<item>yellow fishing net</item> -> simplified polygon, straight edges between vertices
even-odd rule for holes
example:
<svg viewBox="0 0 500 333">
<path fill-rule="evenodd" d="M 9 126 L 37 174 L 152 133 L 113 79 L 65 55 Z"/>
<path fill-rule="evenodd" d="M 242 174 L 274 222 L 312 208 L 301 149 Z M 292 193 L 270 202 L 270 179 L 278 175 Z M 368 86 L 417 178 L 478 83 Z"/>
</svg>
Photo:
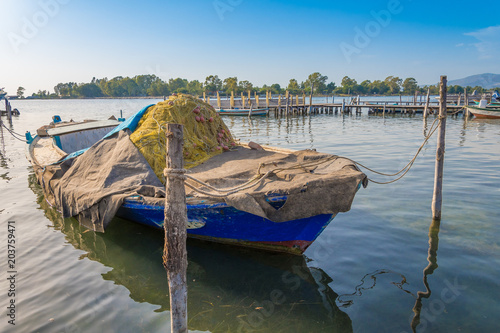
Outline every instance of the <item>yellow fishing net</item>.
<svg viewBox="0 0 500 333">
<path fill-rule="evenodd" d="M 166 123 L 182 124 L 184 128 L 184 145 L 183 149 L 185 169 L 190 168 L 200 164 L 212 157 L 232 148 L 235 144 L 233 137 L 224 123 L 212 106 L 192 96 L 183 94 L 173 95 L 167 100 L 150 107 L 142 117 L 135 131 L 131 134 L 130 139 L 143 155 L 161 181 L 165 182 L 163 171 L 166 166 Z"/>
</svg>

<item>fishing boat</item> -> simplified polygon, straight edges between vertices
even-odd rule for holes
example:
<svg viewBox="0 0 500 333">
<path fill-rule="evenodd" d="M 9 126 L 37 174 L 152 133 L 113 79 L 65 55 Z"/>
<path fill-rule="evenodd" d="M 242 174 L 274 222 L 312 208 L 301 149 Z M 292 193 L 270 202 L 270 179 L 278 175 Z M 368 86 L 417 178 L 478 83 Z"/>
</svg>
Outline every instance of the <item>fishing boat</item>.
<svg viewBox="0 0 500 333">
<path fill-rule="evenodd" d="M 293 151 L 257 145 L 258 149 L 251 145 L 240 144 L 229 151 L 222 153 L 191 169 L 185 174 L 200 182 L 213 185 L 237 185 L 241 190 L 236 193 L 214 196 L 199 193 L 208 190 L 203 185 L 186 187 L 187 215 L 188 219 L 187 228 L 188 237 L 214 242 L 231 244 L 280 252 L 302 254 L 330 223 L 337 213 L 349 210 L 355 194 L 361 185 L 366 186 L 366 177 L 351 161 L 333 155 L 321 154 L 311 150 Z M 68 217 L 75 216 L 81 224 L 95 231 L 103 231 L 115 216 L 156 228 L 163 228 L 165 198 L 164 187 L 147 162 L 130 140 L 130 132 L 134 131 L 148 106 L 123 122 L 112 120 L 73 122 L 63 122 L 56 116 L 51 124 L 41 127 L 34 138 L 28 135 L 26 154 L 44 191 L 46 200 Z"/>
<path fill-rule="evenodd" d="M 500 119 L 500 106 L 499 106 L 488 104 L 487 100 L 483 99 L 481 100 L 480 100 L 477 106 L 468 106 L 467 108 L 469 112 L 473 114 L 476 118 L 493 119 Z"/>
<path fill-rule="evenodd" d="M 224 116 L 222 115 L 231 116 L 265 116 L 267 115 L 269 110 L 267 108 L 263 109 L 239 109 L 235 108 L 237 109 L 220 109 L 215 111 L 217 111 L 219 115 Z"/>
<path fill-rule="evenodd" d="M 473 114 L 476 118 L 491 119 L 500 119 L 500 106 L 498 107 L 484 107 L 482 108 L 478 106 L 468 106 L 467 108 L 469 112 Z"/>
</svg>

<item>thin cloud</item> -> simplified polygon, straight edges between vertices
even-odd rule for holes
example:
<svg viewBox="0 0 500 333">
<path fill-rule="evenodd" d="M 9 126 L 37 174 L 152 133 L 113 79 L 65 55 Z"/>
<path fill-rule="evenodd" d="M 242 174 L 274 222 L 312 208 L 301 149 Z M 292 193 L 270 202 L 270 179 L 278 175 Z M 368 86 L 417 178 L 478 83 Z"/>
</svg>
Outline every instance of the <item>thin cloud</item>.
<svg viewBox="0 0 500 333">
<path fill-rule="evenodd" d="M 469 33 L 465 33 L 466 36 L 470 36 L 475 38 L 480 42 L 472 44 L 477 48 L 481 58 L 485 59 L 490 58 L 498 58 L 500 55 L 500 25 L 496 26 L 492 26 Z"/>
</svg>

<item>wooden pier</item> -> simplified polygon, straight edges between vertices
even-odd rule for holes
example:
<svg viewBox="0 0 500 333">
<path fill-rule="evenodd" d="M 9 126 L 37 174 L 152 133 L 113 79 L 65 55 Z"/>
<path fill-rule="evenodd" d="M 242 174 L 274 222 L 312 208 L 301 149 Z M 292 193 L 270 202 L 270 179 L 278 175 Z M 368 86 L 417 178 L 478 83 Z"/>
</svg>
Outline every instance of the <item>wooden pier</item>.
<svg viewBox="0 0 500 333">
<path fill-rule="evenodd" d="M 326 99 L 332 99 L 332 103 L 311 103 L 311 97 L 303 95 L 267 96 L 263 96 L 256 95 L 253 97 L 243 95 L 237 100 L 233 96 L 222 99 L 220 97 L 216 98 L 205 97 L 204 100 L 216 109 L 257 109 L 268 108 L 269 114 L 278 117 L 292 115 L 335 114 L 360 114 L 363 110 L 367 110 L 369 114 L 421 114 L 425 112 L 428 114 L 437 114 L 439 110 L 439 101 L 428 97 L 424 100 L 415 98 L 411 101 L 379 101 L 362 100 L 358 97 L 341 98 L 327 97 Z M 472 102 L 473 97 L 470 97 L 467 104 L 464 100 L 451 98 L 447 106 L 448 113 L 458 113 L 463 111 L 465 105 Z M 340 99 L 342 102 L 335 102 Z"/>
</svg>

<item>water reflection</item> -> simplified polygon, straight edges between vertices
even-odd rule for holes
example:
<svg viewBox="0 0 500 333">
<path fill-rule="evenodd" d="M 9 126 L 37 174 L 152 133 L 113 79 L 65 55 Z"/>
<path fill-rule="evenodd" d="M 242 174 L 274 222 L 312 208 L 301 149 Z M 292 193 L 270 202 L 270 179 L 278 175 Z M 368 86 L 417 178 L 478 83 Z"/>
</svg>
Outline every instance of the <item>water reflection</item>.
<svg viewBox="0 0 500 333">
<path fill-rule="evenodd" d="M 328 285 L 332 280 L 323 270 L 307 267 L 304 257 L 267 253 L 217 245 L 196 241 L 188 241 L 188 293 L 189 329 L 214 332 L 326 332 L 352 332 L 352 323 L 348 315 L 339 309 L 335 302 L 337 295 Z M 102 277 L 127 288 L 133 301 L 158 305 L 157 312 L 169 311 L 168 285 L 166 274 L 162 264 L 163 233 L 125 220 L 115 219 L 105 234 L 98 234 L 81 227 L 75 219 L 62 219 L 59 213 L 47 204 L 33 174 L 29 177 L 30 188 L 36 193 L 38 203 L 48 219 L 52 221 L 54 228 L 64 233 L 66 240 L 76 248 L 86 251 L 85 257 L 113 268 Z"/>
<path fill-rule="evenodd" d="M 430 226 L 429 231 L 429 247 L 427 260 L 428 264 L 423 271 L 423 281 L 426 291 L 421 291 L 417 292 L 417 297 L 416 302 L 413 308 L 414 316 L 411 323 L 411 327 L 413 332 L 415 333 L 417 328 L 420 323 L 420 318 L 422 306 L 422 300 L 431 297 L 431 290 L 427 280 L 428 275 L 433 274 L 434 270 L 438 267 L 437 262 L 437 253 L 439 240 L 438 236 L 440 228 L 440 220 L 433 220 Z"/>
<path fill-rule="evenodd" d="M 0 168 L 3 169 L 9 169 L 8 164 L 9 159 L 6 156 L 5 137 L 4 132 L 8 134 L 8 132 L 3 129 L 2 123 L 0 123 Z M 12 179 L 8 176 L 9 172 L 4 172 L 6 173 L 0 173 L 0 178 L 5 180 L 8 181 Z"/>
<path fill-rule="evenodd" d="M 390 282 L 394 285 L 406 293 L 413 295 L 410 291 L 404 288 L 407 283 L 406 277 L 402 274 L 394 271 L 384 269 L 380 269 L 375 271 L 371 273 L 366 274 L 361 280 L 360 284 L 356 285 L 354 293 L 348 294 L 338 295 L 337 302 L 343 307 L 349 307 L 354 303 L 354 299 L 347 299 L 357 296 L 362 296 L 364 291 L 370 290 L 375 288 L 377 283 L 377 277 L 381 275 L 388 274 L 398 275 L 402 280 L 399 282 Z M 368 278 L 371 283 L 367 284 Z"/>
</svg>

